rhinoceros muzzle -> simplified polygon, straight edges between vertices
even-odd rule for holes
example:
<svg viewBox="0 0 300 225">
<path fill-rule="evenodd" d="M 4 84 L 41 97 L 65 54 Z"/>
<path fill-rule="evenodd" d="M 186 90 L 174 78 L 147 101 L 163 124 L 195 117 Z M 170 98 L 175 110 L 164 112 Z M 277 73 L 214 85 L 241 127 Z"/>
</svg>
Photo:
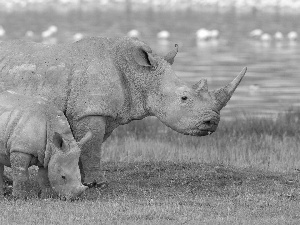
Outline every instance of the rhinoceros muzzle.
<svg viewBox="0 0 300 225">
<path fill-rule="evenodd" d="M 195 135 L 198 136 L 203 136 L 212 134 L 217 128 L 218 124 L 220 120 L 220 118 L 219 114 L 213 111 L 212 110 L 210 114 L 205 116 L 205 117 L 201 119 L 201 121 L 196 124 L 197 132 L 195 132 Z"/>
</svg>

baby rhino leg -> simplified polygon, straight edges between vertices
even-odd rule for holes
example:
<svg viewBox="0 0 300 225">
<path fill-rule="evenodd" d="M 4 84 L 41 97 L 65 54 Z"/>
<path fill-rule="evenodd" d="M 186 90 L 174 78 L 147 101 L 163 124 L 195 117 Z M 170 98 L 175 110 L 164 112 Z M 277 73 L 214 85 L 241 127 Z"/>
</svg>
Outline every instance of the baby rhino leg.
<svg viewBox="0 0 300 225">
<path fill-rule="evenodd" d="M 54 196 L 55 194 L 51 186 L 48 176 L 48 169 L 43 167 L 39 167 L 38 174 L 38 181 L 41 189 L 41 193 L 40 197 L 44 199 L 45 198 L 49 198 Z"/>
<path fill-rule="evenodd" d="M 10 158 L 11 166 L 13 174 L 13 193 L 12 193 L 14 197 L 25 198 L 29 195 L 30 189 L 28 179 L 29 181 L 28 167 L 32 157 L 31 155 L 19 152 L 12 152 Z"/>
</svg>

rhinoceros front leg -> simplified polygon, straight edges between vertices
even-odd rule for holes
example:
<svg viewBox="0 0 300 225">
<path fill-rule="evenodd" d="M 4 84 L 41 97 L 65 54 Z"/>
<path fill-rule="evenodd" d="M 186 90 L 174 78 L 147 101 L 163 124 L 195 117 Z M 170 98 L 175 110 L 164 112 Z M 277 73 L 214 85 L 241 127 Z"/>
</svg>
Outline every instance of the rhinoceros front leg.
<svg viewBox="0 0 300 225">
<path fill-rule="evenodd" d="M 87 142 L 82 146 L 82 150 L 79 162 L 79 165 L 81 174 L 82 182 L 89 186 L 95 186 L 100 183 L 104 181 L 101 171 L 101 167 L 100 163 L 101 159 L 101 147 L 105 131 L 106 122 L 104 117 L 96 116 L 90 116 L 82 119 L 74 123 L 73 132 L 75 137 L 77 141 L 81 139 L 88 131 L 91 131 L 93 135 L 92 139 Z"/>
<path fill-rule="evenodd" d="M 28 183 L 29 178 L 28 167 L 32 157 L 31 155 L 19 152 L 12 152 L 10 158 L 11 165 L 13 176 L 13 191 L 12 193 L 14 197 L 23 198 L 23 199 L 29 196 L 30 189 L 29 181 Z"/>
<path fill-rule="evenodd" d="M 40 167 L 39 166 L 38 175 L 38 181 L 41 191 L 40 197 L 44 199 L 46 198 L 50 198 L 55 196 L 55 193 L 51 186 L 48 176 L 48 168 Z"/>
</svg>

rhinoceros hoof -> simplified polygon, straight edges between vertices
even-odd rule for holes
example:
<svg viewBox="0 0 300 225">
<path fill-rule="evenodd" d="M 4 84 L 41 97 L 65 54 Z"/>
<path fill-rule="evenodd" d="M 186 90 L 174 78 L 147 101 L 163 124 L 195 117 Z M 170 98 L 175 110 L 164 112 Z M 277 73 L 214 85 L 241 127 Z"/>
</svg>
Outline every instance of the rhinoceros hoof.
<svg viewBox="0 0 300 225">
<path fill-rule="evenodd" d="M 90 188 L 106 188 L 108 186 L 108 182 L 102 182 L 98 183 L 95 181 L 88 183 L 84 183 L 82 184 Z"/>
<path fill-rule="evenodd" d="M 13 187 L 12 185 L 7 185 L 9 186 L 4 186 L 4 191 L 3 192 L 4 196 L 8 196 L 12 195 Z"/>
<path fill-rule="evenodd" d="M 28 198 L 30 194 L 25 190 L 13 190 L 12 194 L 13 198 L 17 200 L 17 199 L 21 199 L 24 200 L 28 199 Z"/>
</svg>

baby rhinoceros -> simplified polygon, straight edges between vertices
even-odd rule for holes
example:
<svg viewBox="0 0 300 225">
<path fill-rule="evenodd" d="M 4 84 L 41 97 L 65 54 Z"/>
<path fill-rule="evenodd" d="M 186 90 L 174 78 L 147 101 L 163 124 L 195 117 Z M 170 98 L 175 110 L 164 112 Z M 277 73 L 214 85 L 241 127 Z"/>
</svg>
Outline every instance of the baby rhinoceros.
<svg viewBox="0 0 300 225">
<path fill-rule="evenodd" d="M 77 144 L 71 131 L 67 120 L 63 113 L 54 106 L 42 98 L 34 98 L 21 95 L 11 91 L 0 93 L 0 197 L 3 197 L 3 177 L 4 165 L 12 168 L 13 184 L 13 196 L 24 198 L 28 195 L 28 171 L 28 167 L 35 165 L 39 167 L 38 174 L 38 180 L 43 196 L 51 193 L 52 188 L 61 196 L 70 199 L 80 195 L 87 187 L 83 186 L 81 182 L 81 177 L 78 165 L 80 153 L 80 147 L 91 138 L 92 133 L 88 132 Z"/>
</svg>

